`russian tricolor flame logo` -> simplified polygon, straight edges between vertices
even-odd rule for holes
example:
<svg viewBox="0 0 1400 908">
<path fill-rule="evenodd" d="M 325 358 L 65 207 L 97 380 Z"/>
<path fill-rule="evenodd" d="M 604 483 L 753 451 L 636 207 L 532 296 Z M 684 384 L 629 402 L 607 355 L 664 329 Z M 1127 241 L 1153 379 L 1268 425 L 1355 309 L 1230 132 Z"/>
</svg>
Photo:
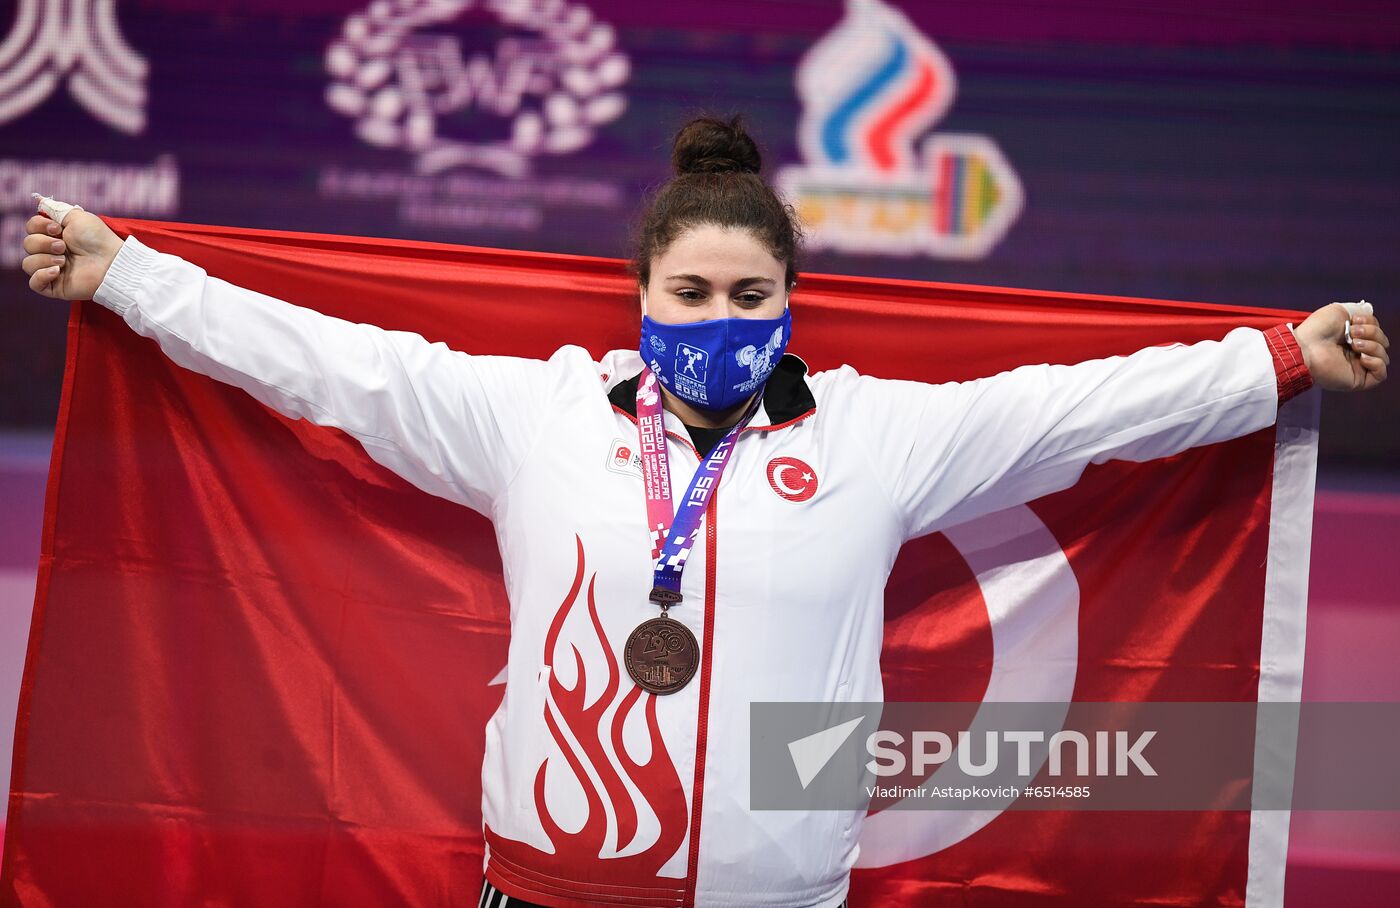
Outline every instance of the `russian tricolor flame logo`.
<svg viewBox="0 0 1400 908">
<path fill-rule="evenodd" d="M 928 134 L 930 129 L 946 114 L 956 94 L 956 77 L 946 56 L 899 11 L 879 0 L 848 0 L 844 19 L 807 52 L 798 67 L 796 82 L 803 109 L 798 138 L 807 166 L 787 168 L 780 175 L 781 185 L 811 228 L 813 246 L 849 251 L 975 258 L 987 255 L 1020 211 L 1023 196 L 1019 182 L 992 139 L 975 135 Z"/>
</svg>

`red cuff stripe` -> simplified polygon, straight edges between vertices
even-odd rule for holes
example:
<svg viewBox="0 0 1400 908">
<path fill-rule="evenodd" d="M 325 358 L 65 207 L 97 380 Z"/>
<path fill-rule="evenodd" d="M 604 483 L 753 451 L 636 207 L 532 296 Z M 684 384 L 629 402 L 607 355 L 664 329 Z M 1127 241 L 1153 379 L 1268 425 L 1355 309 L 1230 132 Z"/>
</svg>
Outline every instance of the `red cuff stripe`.
<svg viewBox="0 0 1400 908">
<path fill-rule="evenodd" d="M 1280 405 L 1311 387 L 1313 383 L 1312 376 L 1303 358 L 1301 350 L 1291 329 L 1286 323 L 1271 328 L 1263 332 L 1273 358 Z"/>
</svg>

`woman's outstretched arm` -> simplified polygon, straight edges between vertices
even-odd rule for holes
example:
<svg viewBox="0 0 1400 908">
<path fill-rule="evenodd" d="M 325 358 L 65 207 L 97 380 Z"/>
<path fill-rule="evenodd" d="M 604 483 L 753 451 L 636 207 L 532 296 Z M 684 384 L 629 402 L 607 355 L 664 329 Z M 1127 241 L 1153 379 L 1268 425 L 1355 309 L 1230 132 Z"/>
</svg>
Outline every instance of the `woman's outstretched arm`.
<svg viewBox="0 0 1400 908">
<path fill-rule="evenodd" d="M 1071 487 L 1089 464 L 1112 460 L 1145 461 L 1245 435 L 1274 424 L 1281 402 L 1312 383 L 1334 390 L 1368 389 L 1385 379 L 1389 344 L 1374 315 L 1352 317 L 1355 347 L 1342 351 L 1347 310 L 1337 303 L 1313 314 L 1295 331 L 1285 324 L 1266 331 L 1241 326 L 1220 340 L 1144 348 L 1134 353 L 1064 365 L 1027 365 L 982 379 L 937 384 L 855 377 L 853 411 L 868 421 L 864 432 L 877 475 L 881 476 L 911 538 Z"/>
<path fill-rule="evenodd" d="M 59 299 L 92 299 L 117 313 L 137 332 L 153 339 L 175 363 L 240 388 L 283 415 L 341 429 L 359 441 L 371 457 L 423 489 L 490 514 L 492 502 L 510 481 L 546 422 L 545 410 L 564 371 L 560 363 L 508 357 L 471 356 L 414 334 L 345 321 L 228 283 L 177 256 L 160 253 L 131 236 L 124 242 L 96 216 L 77 209 L 65 215 L 62 227 L 42 214 L 29 220 L 23 266 L 35 291 Z"/>
</svg>

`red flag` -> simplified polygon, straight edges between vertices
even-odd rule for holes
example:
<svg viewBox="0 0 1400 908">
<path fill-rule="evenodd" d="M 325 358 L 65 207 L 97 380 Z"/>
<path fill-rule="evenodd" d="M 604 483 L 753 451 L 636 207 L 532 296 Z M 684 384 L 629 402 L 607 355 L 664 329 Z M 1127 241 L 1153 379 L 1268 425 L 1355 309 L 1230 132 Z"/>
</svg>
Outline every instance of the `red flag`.
<svg viewBox="0 0 1400 908">
<path fill-rule="evenodd" d="M 479 778 L 484 724 L 498 704 L 509 626 L 494 533 L 485 517 L 409 487 L 337 431 L 283 418 L 235 389 L 178 367 L 106 309 L 79 302 L 70 319 L 67 372 L 50 476 L 38 591 L 19 711 L 3 875 L 6 903 L 470 904 L 480 889 L 482 850 Z M 991 562 L 956 529 L 910 542 L 890 578 L 883 666 L 888 700 L 1007 698 L 1019 688 L 999 671 L 998 622 L 1043 621 L 1061 649 L 1034 689 L 1080 700 L 1296 700 L 1300 681 L 1317 394 L 1284 405 L 1277 427 L 1154 462 L 1091 465 L 1076 487 L 977 522 L 977 533 L 1006 535 Z M 878 815 L 867 821 L 851 903 L 941 905 L 1281 902 L 1288 816 L 1285 812 L 1011 812 L 975 819 L 930 813 L 898 828 Z M 565 341 L 599 353 L 636 342 L 635 295 L 618 261 L 371 239 L 116 220 L 111 224 L 230 281 L 340 317 L 418 333 L 464 351 L 545 358 Z M 797 299 L 797 351 L 818 371 L 847 362 L 872 375 L 935 382 L 976 378 L 1029 362 L 1075 362 L 1160 344 L 1218 338 L 1237 325 L 1269 327 L 1300 312 L 842 277 L 807 276 Z M 1059 566 L 1007 598 L 989 580 L 999 567 L 1044 559 Z M 1069 570 L 1078 594 L 1048 612 L 1042 592 Z"/>
</svg>

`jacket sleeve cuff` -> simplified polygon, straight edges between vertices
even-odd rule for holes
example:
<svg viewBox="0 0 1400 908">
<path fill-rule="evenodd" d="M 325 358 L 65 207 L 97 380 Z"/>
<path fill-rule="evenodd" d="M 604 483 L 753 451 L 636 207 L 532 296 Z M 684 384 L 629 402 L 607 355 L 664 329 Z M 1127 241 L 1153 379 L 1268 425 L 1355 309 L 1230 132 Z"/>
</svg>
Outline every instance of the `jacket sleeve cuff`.
<svg viewBox="0 0 1400 908">
<path fill-rule="evenodd" d="M 102 282 L 94 293 L 93 300 L 123 316 L 137 301 L 139 290 L 160 253 L 143 244 L 133 235 L 129 235 L 124 242 L 110 265 Z"/>
<path fill-rule="evenodd" d="M 1273 359 L 1277 384 L 1279 406 L 1308 389 L 1313 385 L 1312 375 L 1305 362 L 1299 345 L 1294 335 L 1291 323 L 1272 327 L 1263 332 Z"/>
</svg>

